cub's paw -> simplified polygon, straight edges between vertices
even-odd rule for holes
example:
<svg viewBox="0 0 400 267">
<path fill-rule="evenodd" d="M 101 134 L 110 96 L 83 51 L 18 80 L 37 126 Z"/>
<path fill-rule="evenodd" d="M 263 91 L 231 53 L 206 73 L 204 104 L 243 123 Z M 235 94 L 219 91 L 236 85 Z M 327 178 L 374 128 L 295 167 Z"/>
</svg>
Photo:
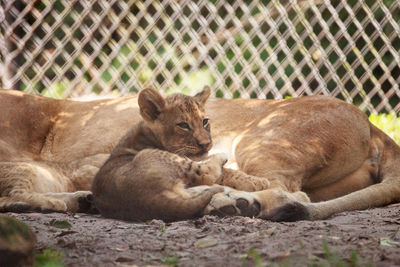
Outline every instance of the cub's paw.
<svg viewBox="0 0 400 267">
<path fill-rule="evenodd" d="M 256 217 L 260 215 L 261 210 L 261 206 L 259 202 L 252 193 L 246 192 L 232 191 L 226 188 L 225 191 L 220 193 L 215 194 L 205 209 L 204 214 L 223 216 L 233 216 L 235 215 L 249 217 Z"/>
<path fill-rule="evenodd" d="M 225 153 L 217 153 L 210 156 L 209 156 L 208 160 L 217 164 L 221 167 L 228 161 L 228 155 Z"/>
<path fill-rule="evenodd" d="M 198 168 L 195 174 L 199 176 L 199 180 L 198 184 L 205 185 L 211 185 L 215 184 L 219 180 L 222 173 L 222 169 L 223 165 L 227 162 L 227 155 L 222 153 L 212 155 L 205 160 L 200 162 L 198 162 Z"/>
</svg>

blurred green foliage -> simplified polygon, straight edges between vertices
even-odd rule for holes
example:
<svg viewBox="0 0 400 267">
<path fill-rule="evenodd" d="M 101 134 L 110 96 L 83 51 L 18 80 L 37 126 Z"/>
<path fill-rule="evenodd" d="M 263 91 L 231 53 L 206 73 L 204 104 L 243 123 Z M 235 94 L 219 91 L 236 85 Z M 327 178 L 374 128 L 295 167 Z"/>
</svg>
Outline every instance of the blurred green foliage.
<svg viewBox="0 0 400 267">
<path fill-rule="evenodd" d="M 54 250 L 48 249 L 44 249 L 42 252 L 35 255 L 34 266 L 35 267 L 62 267 L 65 265 L 61 262 L 65 256 L 65 254 Z"/>
<path fill-rule="evenodd" d="M 62 99 L 65 98 L 68 88 L 68 81 L 59 81 L 61 82 L 54 83 L 49 87 L 44 89 L 40 94 L 46 97 L 58 99 Z"/>
<path fill-rule="evenodd" d="M 369 117 L 370 122 L 390 136 L 393 140 L 394 139 L 397 144 L 400 145 L 400 117 L 393 112 L 391 112 L 387 114 L 371 114 Z"/>
</svg>

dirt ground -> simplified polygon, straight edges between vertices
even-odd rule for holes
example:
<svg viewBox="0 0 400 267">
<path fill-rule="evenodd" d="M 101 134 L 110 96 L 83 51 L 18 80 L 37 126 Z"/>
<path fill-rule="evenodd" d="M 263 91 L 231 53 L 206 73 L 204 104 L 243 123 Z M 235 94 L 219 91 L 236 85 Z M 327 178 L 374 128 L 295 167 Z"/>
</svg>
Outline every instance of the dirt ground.
<svg viewBox="0 0 400 267">
<path fill-rule="evenodd" d="M 27 214 L 7 213 L 12 217 L 23 221 L 32 227 L 37 237 L 36 252 L 49 248 L 66 254 L 62 262 L 67 266 L 158 266 L 162 265 L 177 266 L 296 266 L 333 266 L 341 264 L 364 266 L 400 266 L 400 204 L 358 212 L 346 212 L 327 220 L 319 221 L 303 221 L 292 223 L 276 223 L 258 219 L 239 217 L 220 218 L 213 216 L 207 216 L 199 219 L 168 223 L 157 220 L 144 223 L 133 223 L 103 218 L 99 215 L 76 214 L 72 215 L 52 213 L 48 214 L 31 213 Z M 66 226 L 61 223 L 70 222 Z"/>
</svg>

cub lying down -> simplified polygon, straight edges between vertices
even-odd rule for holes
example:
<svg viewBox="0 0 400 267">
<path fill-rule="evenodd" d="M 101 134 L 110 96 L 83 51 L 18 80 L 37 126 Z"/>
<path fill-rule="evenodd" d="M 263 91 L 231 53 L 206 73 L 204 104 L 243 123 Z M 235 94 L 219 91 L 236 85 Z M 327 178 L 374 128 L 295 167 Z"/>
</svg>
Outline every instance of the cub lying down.
<svg viewBox="0 0 400 267">
<path fill-rule="evenodd" d="M 214 194 L 224 191 L 224 188 L 216 183 L 226 184 L 240 189 L 253 191 L 267 189 L 269 184 L 267 180 L 245 174 L 241 172 L 222 168 L 226 161 L 224 154 L 217 154 L 199 161 L 191 160 L 204 157 L 210 149 L 212 145 L 210 130 L 210 123 L 204 112 L 204 105 L 210 94 L 210 89 L 206 88 L 194 97 L 177 94 L 171 95 L 164 99 L 158 92 L 152 89 L 146 89 L 141 91 L 138 98 L 140 113 L 144 120 L 132 127 L 116 146 L 108 159 L 94 178 L 92 189 L 95 205 L 104 216 L 114 218 L 128 220 L 139 220 L 160 219 L 168 221 L 186 219 L 202 215 L 205 208 L 209 203 Z M 260 210 L 254 210 L 251 215 L 255 215 Z M 244 178 L 247 182 L 241 183 Z M 249 184 L 253 185 L 250 189 Z"/>
</svg>

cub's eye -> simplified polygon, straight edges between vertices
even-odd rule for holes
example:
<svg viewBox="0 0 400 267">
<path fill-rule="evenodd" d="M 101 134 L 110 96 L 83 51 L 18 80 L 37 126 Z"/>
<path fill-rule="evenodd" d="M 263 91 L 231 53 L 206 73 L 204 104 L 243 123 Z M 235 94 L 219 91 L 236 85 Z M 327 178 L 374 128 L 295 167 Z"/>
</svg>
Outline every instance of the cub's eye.
<svg viewBox="0 0 400 267">
<path fill-rule="evenodd" d="M 203 120 L 203 127 L 206 127 L 208 124 L 209 123 L 209 119 L 207 118 Z"/>
<path fill-rule="evenodd" d="M 190 130 L 190 125 L 189 127 L 188 123 L 182 122 L 181 123 L 177 123 L 177 126 L 185 130 Z"/>
</svg>

